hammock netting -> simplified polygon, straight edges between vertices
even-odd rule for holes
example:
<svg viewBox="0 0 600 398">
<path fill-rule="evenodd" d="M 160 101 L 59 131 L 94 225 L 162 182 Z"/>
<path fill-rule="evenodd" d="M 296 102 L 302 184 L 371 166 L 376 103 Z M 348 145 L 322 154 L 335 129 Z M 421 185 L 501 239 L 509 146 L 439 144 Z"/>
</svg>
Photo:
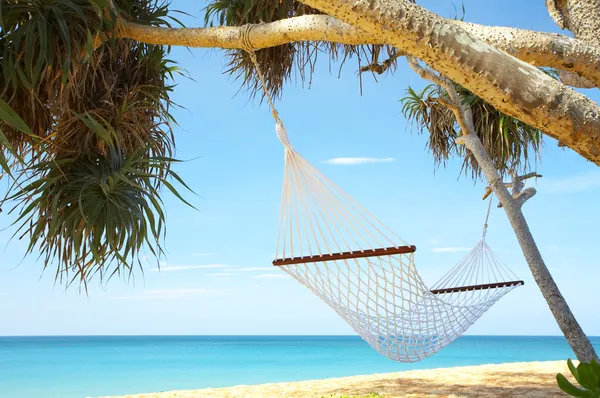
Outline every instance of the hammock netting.
<svg viewBox="0 0 600 398">
<path fill-rule="evenodd" d="M 390 359 L 405 362 L 415 362 L 436 353 L 459 337 L 496 302 L 514 288 L 523 284 L 499 259 L 485 242 L 486 220 L 481 241 L 453 268 L 437 283 L 428 289 L 417 271 L 414 260 L 415 248 L 398 237 L 296 152 L 291 145 L 285 127 L 279 118 L 251 45 L 249 35 L 252 25 L 246 25 L 242 38 L 259 77 L 276 123 L 276 133 L 284 148 L 285 167 L 278 233 L 275 265 L 309 289 L 337 313 L 373 348 Z"/>
<path fill-rule="evenodd" d="M 390 359 L 405 362 L 418 361 L 439 351 L 460 336 L 496 302 L 515 287 L 523 284 L 492 251 L 485 241 L 485 227 L 482 239 L 463 259 L 433 286 L 427 287 L 416 269 L 414 258 L 415 248 L 398 237 L 297 153 L 290 144 L 284 127 L 274 111 L 277 133 L 285 148 L 285 165 L 276 259 L 273 263 L 309 289 L 337 313 L 373 348 Z"/>
</svg>

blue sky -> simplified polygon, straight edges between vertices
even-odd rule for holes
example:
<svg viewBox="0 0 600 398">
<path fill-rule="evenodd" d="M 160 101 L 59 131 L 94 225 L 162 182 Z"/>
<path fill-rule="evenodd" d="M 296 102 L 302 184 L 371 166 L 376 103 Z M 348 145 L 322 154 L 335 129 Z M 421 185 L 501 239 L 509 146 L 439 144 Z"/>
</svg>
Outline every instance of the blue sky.
<svg viewBox="0 0 600 398">
<path fill-rule="evenodd" d="M 353 334 L 350 328 L 306 289 L 271 266 L 275 245 L 284 153 L 276 137 L 268 109 L 238 92 L 238 83 L 222 74 L 224 62 L 223 51 L 174 48 L 173 55 L 196 81 L 181 80 L 173 99 L 187 109 L 174 111 L 181 126 L 177 131 L 178 158 L 195 160 L 177 166 L 177 170 L 200 196 L 191 198 L 198 211 L 191 210 L 166 194 L 168 224 L 167 257 L 160 273 L 148 266 L 144 274 L 137 273 L 133 282 L 114 279 L 107 285 L 93 284 L 88 296 L 54 285 L 52 272 L 42 273 L 43 264 L 31 256 L 23 260 L 25 242 L 9 241 L 10 231 L 0 232 L 0 335 L 127 334 Z M 418 89 L 425 84 L 401 61 L 396 75 L 378 78 L 378 83 L 365 74 L 361 97 L 355 64 L 348 62 L 338 79 L 336 67 L 330 74 L 327 62 L 319 63 L 311 87 L 288 83 L 278 107 L 296 149 L 405 240 L 417 246 L 416 264 L 425 281 L 432 284 L 450 268 L 479 240 L 487 203 L 480 200 L 485 186 L 458 178 L 460 165 L 456 160 L 437 172 L 425 147 L 425 137 L 411 133 L 400 111 L 399 101 L 409 84 Z M 600 169 L 571 151 L 558 148 L 554 140 L 547 138 L 539 171 L 545 177 L 537 182 L 538 195 L 523 208 L 534 236 L 551 271 L 586 333 L 600 336 L 600 318 L 588 292 L 596 291 L 600 273 L 598 260 Z M 526 284 L 505 297 L 469 330 L 469 334 L 559 335 L 559 330 L 532 278 L 503 210 L 493 209 L 487 241 Z M 466 0 L 467 21 L 557 32 L 541 1 L 476 2 Z M 188 26 L 202 26 L 202 2 L 175 0 L 174 6 L 199 17 L 185 19 Z M 418 2 L 444 16 L 454 16 L 452 2 L 427 0 Z M 332 164 L 326 161 L 342 157 L 383 159 L 387 161 L 348 165 Z M 0 226 L 5 227 L 10 221 L 4 213 L 0 215 Z M 596 90 L 585 92 L 598 101 Z"/>
</svg>

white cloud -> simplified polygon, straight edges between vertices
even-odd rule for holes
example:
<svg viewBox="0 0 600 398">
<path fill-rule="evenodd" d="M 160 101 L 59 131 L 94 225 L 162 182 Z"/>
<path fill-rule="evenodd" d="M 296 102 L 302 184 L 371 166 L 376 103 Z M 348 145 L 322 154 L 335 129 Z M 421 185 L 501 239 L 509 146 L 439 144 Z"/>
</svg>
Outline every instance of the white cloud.
<svg viewBox="0 0 600 398">
<path fill-rule="evenodd" d="M 112 296 L 111 299 L 116 300 L 142 300 L 165 299 L 170 299 L 185 298 L 200 295 L 210 295 L 231 292 L 232 290 L 198 289 L 191 289 L 184 288 L 180 289 L 167 289 L 145 290 L 138 294 L 121 296 Z"/>
<path fill-rule="evenodd" d="M 164 265 L 161 264 L 161 268 L 152 268 L 149 270 L 156 272 L 160 272 L 183 271 L 195 269 L 218 269 L 231 268 L 232 266 L 224 264 L 217 264 L 195 265 L 178 266 Z"/>
<path fill-rule="evenodd" d="M 432 249 L 433 252 L 444 253 L 466 252 L 467 252 L 472 249 L 471 248 L 463 247 L 440 247 Z"/>
<path fill-rule="evenodd" d="M 545 194 L 570 194 L 600 189 L 600 171 L 592 171 L 583 173 L 557 178 L 544 178 L 538 181 L 539 191 Z"/>
<path fill-rule="evenodd" d="M 207 274 L 209 276 L 225 276 L 238 275 L 242 275 L 242 273 L 261 272 L 269 271 L 272 269 L 268 266 L 264 267 L 248 267 L 226 266 L 221 272 L 217 273 Z"/>
<path fill-rule="evenodd" d="M 350 157 L 341 157 L 339 158 L 333 158 L 322 162 L 324 163 L 336 165 L 357 165 L 362 164 L 383 163 L 388 163 L 396 161 L 394 158 L 384 158 Z"/>
<path fill-rule="evenodd" d="M 262 274 L 256 275 L 251 278 L 255 279 L 285 279 L 289 278 L 289 276 L 284 274 L 277 274 L 272 273 L 268 274 Z"/>
<path fill-rule="evenodd" d="M 243 271 L 247 272 L 260 271 L 268 271 L 269 269 L 269 267 L 241 267 L 239 268 L 235 268 L 235 271 Z"/>
</svg>

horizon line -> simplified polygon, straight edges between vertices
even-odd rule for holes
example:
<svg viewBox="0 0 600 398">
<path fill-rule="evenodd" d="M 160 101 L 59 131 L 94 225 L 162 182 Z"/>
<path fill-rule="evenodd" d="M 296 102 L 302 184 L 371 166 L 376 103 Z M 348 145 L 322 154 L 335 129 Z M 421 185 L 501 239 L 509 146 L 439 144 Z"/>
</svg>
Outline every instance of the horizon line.
<svg viewBox="0 0 600 398">
<path fill-rule="evenodd" d="M 69 334 L 63 335 L 55 334 L 47 335 L 41 334 L 39 335 L 0 335 L 0 338 L 19 337 L 25 338 L 30 337 L 356 337 L 363 338 L 357 334 Z M 464 334 L 459 337 L 562 337 L 566 339 L 564 335 L 513 334 Z M 598 338 L 599 336 L 588 335 L 587 338 Z"/>
</svg>

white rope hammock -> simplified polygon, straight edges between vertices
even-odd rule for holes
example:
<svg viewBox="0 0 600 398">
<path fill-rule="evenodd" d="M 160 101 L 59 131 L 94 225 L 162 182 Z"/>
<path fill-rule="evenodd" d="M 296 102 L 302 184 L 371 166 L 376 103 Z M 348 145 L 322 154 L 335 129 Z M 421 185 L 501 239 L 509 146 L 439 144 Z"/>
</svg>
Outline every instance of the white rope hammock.
<svg viewBox="0 0 600 398">
<path fill-rule="evenodd" d="M 482 239 L 464 258 L 432 287 L 428 288 L 417 272 L 414 261 L 415 247 L 409 245 L 397 236 L 297 153 L 291 145 L 286 131 L 269 96 L 253 52 L 249 51 L 269 100 L 276 125 L 277 136 L 284 146 L 285 160 L 284 175 L 275 265 L 312 291 L 338 314 L 373 348 L 390 359 L 405 362 L 418 361 L 437 352 L 452 342 L 464 332 L 497 301 L 514 288 L 523 284 L 495 255 L 485 241 L 487 218 Z"/>
</svg>

